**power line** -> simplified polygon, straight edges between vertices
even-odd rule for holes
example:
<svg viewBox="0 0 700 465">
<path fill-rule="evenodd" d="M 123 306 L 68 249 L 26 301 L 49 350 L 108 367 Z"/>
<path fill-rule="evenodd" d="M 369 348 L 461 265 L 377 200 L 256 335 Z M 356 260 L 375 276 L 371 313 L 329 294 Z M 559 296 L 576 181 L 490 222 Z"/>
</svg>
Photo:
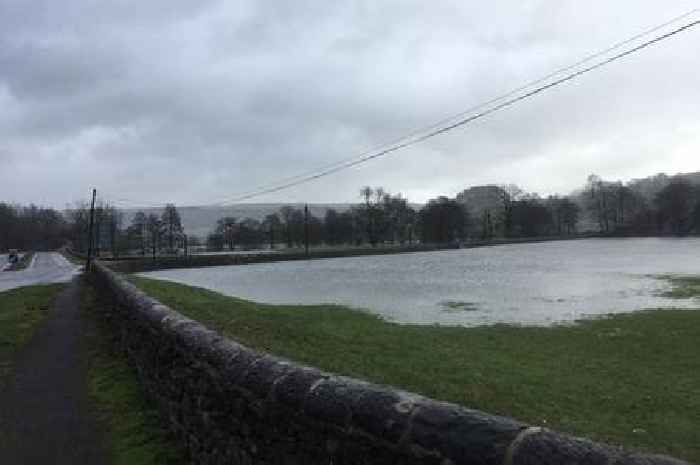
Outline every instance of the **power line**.
<svg viewBox="0 0 700 465">
<path fill-rule="evenodd" d="M 297 175 L 278 180 L 273 186 L 256 188 L 215 203 L 219 205 L 238 202 L 263 195 L 276 192 L 318 179 L 390 154 L 402 149 L 416 144 L 469 123 L 580 76 L 670 37 L 697 25 L 699 21 L 692 22 L 672 31 L 657 37 L 593 65 L 575 72 L 483 111 L 465 118 L 465 115 L 503 100 L 525 90 L 609 53 L 678 21 L 696 13 L 700 10 L 696 8 L 654 27 L 650 28 L 600 51 L 591 54 L 573 63 L 527 83 L 499 96 L 474 106 L 431 125 L 413 131 L 408 134 L 378 146 L 374 149 Z M 128 204 L 135 207 L 163 207 L 165 203 L 146 202 L 138 200 L 116 197 L 112 199 L 115 203 Z"/>
<path fill-rule="evenodd" d="M 480 103 L 430 125 L 415 129 L 409 133 L 398 138 L 394 138 L 361 153 L 293 176 L 282 178 L 271 184 L 290 183 L 311 176 L 320 170 L 328 170 L 366 156 L 385 147 L 394 145 L 406 139 L 441 126 L 449 122 L 463 117 L 467 114 L 507 98 L 556 76 L 609 53 L 696 13 L 700 11 L 696 8 L 675 17 L 663 23 L 644 30 L 624 40 L 618 42 L 606 48 L 588 55 L 569 65 L 565 66 L 536 79 L 530 81 L 501 95 Z M 264 186 L 244 192 L 232 198 L 236 199 L 266 189 Z M 214 200 L 213 203 L 220 204 L 235 202 L 231 197 L 227 197 L 220 201 Z"/>
<path fill-rule="evenodd" d="M 695 21 L 656 37 L 632 48 L 606 59 L 593 65 L 589 66 L 501 103 L 486 110 L 461 119 L 446 126 L 440 127 L 420 136 L 411 136 L 404 142 L 397 143 L 385 149 L 352 160 L 308 176 L 273 187 L 262 189 L 230 199 L 226 203 L 232 203 L 283 190 L 333 174 L 338 172 L 390 154 L 465 125 L 531 97 L 623 58 L 689 29 L 698 25 L 700 21 Z"/>
</svg>

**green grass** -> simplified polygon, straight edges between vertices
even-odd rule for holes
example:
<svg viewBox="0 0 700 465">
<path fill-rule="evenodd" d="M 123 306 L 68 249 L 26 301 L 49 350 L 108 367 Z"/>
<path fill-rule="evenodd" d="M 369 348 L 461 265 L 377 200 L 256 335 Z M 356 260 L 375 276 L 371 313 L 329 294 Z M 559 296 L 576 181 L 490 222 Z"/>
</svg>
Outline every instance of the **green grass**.
<svg viewBox="0 0 700 465">
<path fill-rule="evenodd" d="M 64 285 L 46 285 L 28 286 L 0 292 L 0 384 L 12 367 L 14 359 L 18 350 L 27 343 L 38 327 L 48 314 L 51 303 Z"/>
<path fill-rule="evenodd" d="M 155 407 L 146 398 L 140 387 L 135 370 L 130 366 L 124 354 L 117 349 L 113 337 L 113 332 L 97 315 L 100 305 L 92 288 L 83 285 L 81 300 L 83 314 L 93 321 L 92 328 L 86 336 L 89 354 L 89 367 L 88 374 L 89 390 L 101 424 L 106 432 L 110 463 L 114 465 L 176 465 L 185 463 L 185 454 L 163 427 Z"/>
<path fill-rule="evenodd" d="M 472 328 L 405 325 L 390 323 L 370 314 L 338 306 L 271 306 L 229 297 L 202 289 L 162 281 L 133 277 L 138 286 L 164 303 L 249 346 L 331 371 L 398 387 L 496 414 L 511 416 L 527 422 L 636 449 L 672 455 L 700 463 L 700 312 L 689 310 L 652 310 L 585 321 L 575 325 L 544 328 L 500 325 Z"/>
</svg>

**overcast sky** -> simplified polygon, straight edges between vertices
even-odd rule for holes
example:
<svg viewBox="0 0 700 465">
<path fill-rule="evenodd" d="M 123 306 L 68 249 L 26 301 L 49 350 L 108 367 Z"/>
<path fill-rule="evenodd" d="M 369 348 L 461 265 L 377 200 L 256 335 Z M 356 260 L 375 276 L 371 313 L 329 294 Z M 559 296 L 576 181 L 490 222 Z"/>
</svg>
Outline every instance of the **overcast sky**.
<svg viewBox="0 0 700 465">
<path fill-rule="evenodd" d="M 86 197 L 93 185 L 109 200 L 120 199 L 146 203 L 174 202 L 180 205 L 212 203 L 357 154 L 502 93 L 698 6 L 694 1 L 437 1 L 204 1 L 0 0 L 0 200 L 58 206 Z M 527 191 L 566 193 L 584 183 L 589 173 L 625 180 L 661 172 L 700 171 L 700 26 L 635 55 L 442 136 L 347 171 L 249 202 L 355 202 L 361 185 L 383 186 L 418 203 L 440 194 L 453 195 L 472 184 L 517 183 Z"/>
</svg>

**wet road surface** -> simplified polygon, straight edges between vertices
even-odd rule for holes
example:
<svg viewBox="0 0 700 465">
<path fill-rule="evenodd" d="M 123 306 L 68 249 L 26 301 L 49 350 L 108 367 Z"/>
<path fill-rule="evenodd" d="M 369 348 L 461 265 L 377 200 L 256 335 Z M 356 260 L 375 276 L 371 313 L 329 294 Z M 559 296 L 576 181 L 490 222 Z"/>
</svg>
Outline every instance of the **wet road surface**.
<svg viewBox="0 0 700 465">
<path fill-rule="evenodd" d="M 30 264 L 26 269 L 18 271 L 0 271 L 0 292 L 18 287 L 37 284 L 60 283 L 69 282 L 78 272 L 79 268 L 71 263 L 58 253 L 54 252 L 37 252 Z"/>
</svg>

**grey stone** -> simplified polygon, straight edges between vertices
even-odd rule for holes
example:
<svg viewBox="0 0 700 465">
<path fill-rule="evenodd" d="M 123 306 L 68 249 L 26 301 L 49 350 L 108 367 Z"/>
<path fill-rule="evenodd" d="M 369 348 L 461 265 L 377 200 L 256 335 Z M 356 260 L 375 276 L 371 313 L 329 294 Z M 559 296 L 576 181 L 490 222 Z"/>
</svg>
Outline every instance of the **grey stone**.
<svg viewBox="0 0 700 465">
<path fill-rule="evenodd" d="M 659 456 L 631 454 L 616 448 L 548 431 L 535 431 L 512 419 L 496 416 L 350 378 L 335 376 L 279 358 L 257 352 L 204 327 L 144 294 L 133 285 L 97 261 L 88 278 L 112 300 L 104 319 L 115 328 L 115 336 L 135 367 L 141 382 L 171 430 L 187 446 L 191 462 L 199 464 L 317 464 L 352 465 L 358 464 L 501 465 L 595 464 L 618 465 L 684 465 L 681 461 Z"/>
</svg>

